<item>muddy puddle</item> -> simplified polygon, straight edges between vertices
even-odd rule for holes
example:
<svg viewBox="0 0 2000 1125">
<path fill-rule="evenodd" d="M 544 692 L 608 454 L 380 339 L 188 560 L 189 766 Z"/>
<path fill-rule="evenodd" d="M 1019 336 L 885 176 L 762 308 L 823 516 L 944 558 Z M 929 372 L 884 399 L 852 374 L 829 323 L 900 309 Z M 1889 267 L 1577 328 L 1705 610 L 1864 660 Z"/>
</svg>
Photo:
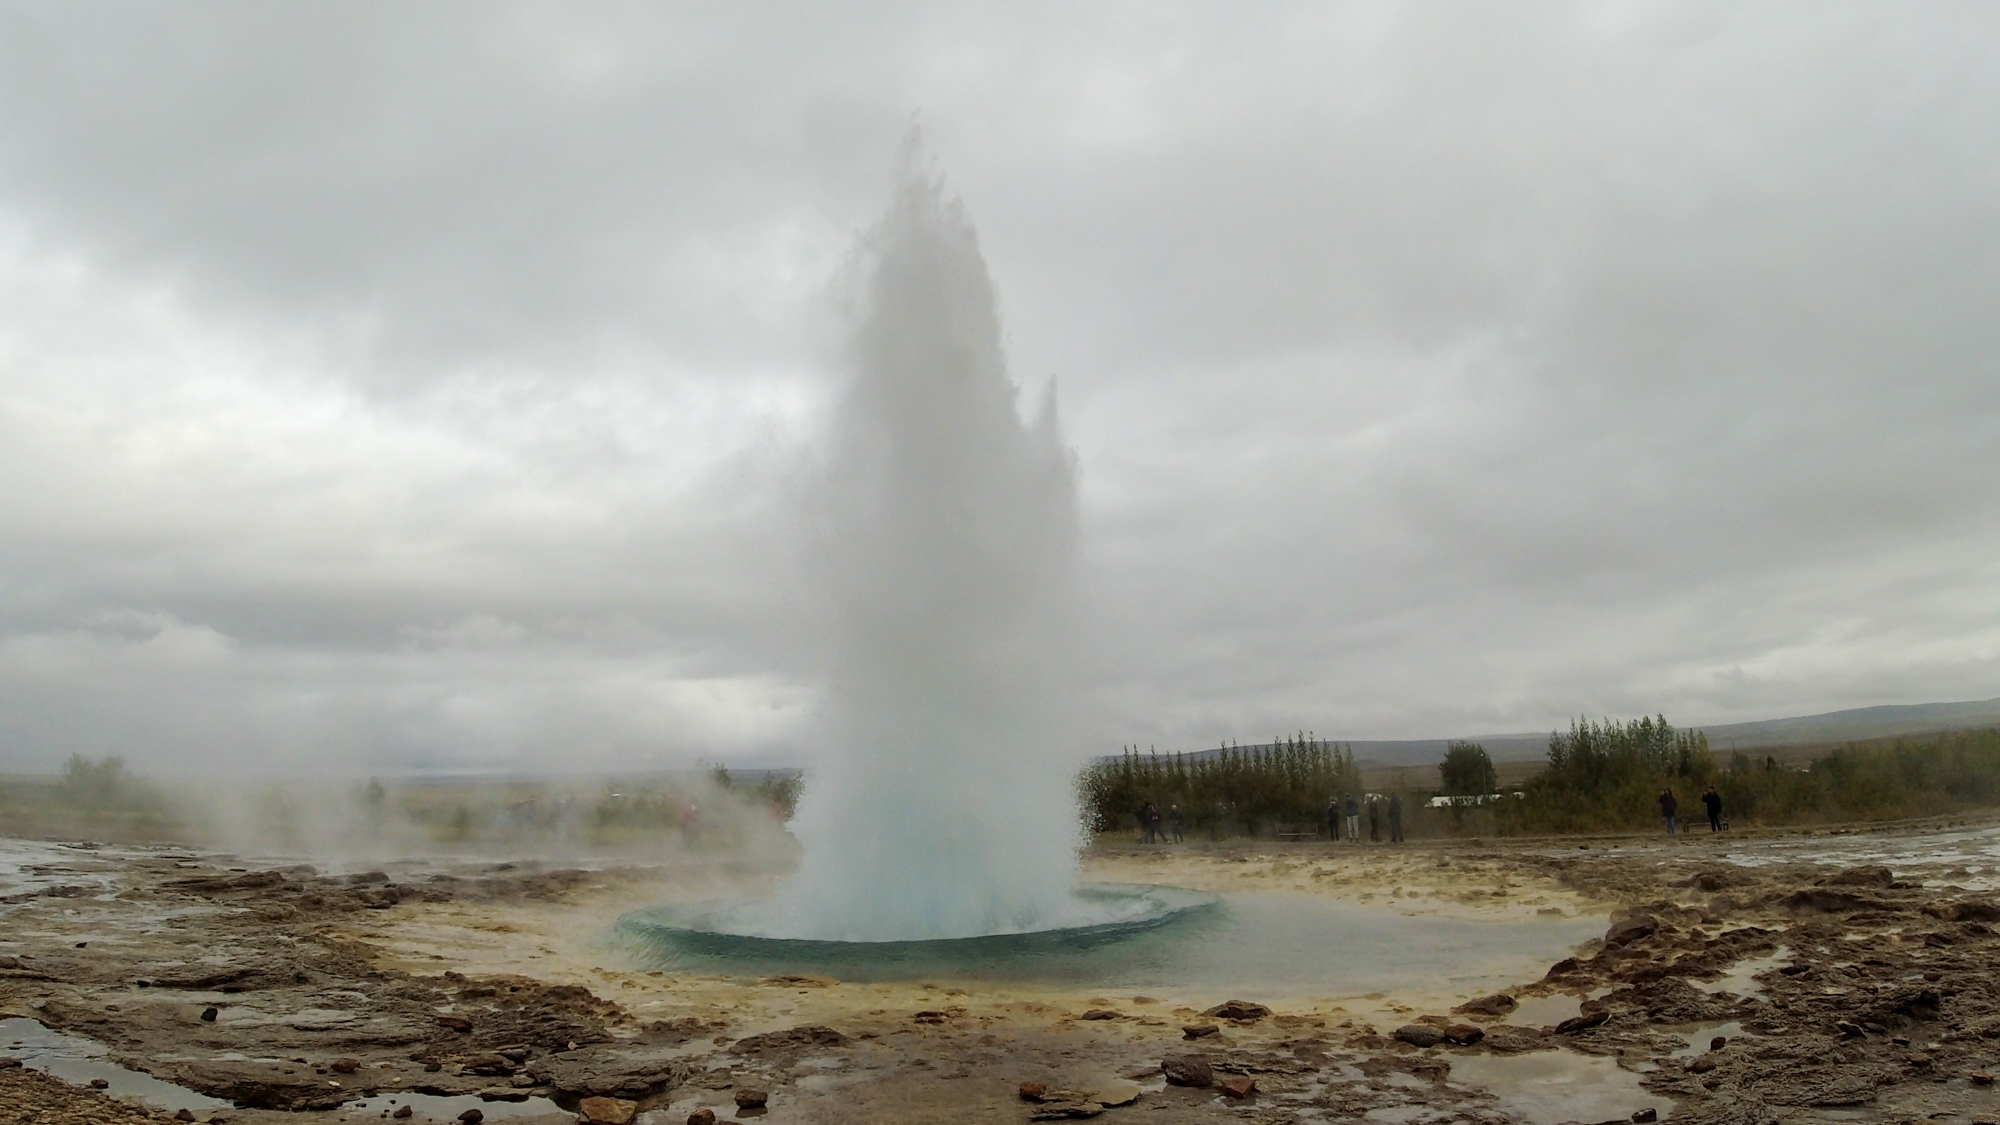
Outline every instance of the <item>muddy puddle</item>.
<svg viewBox="0 0 2000 1125">
<path fill-rule="evenodd" d="M 1628 1120 L 1634 1112 L 1651 1106 L 1665 1118 L 1670 1102 L 1643 1089 L 1640 1074 L 1622 1068 L 1614 1058 L 1559 1051 L 1545 1051 L 1518 1055 L 1471 1055 L 1453 1059 L 1449 1078 L 1453 1084 L 1483 1088 L 1493 1096 L 1498 1107 L 1530 1125 L 1558 1125 L 1562 1122 Z"/>
<path fill-rule="evenodd" d="M 23 1018 L 0 1018 L 0 1054 L 19 1059 L 25 1067 L 44 1072 L 74 1084 L 101 1089 L 113 1098 L 165 1112 L 223 1110 L 232 1104 L 109 1062 L 107 1048 L 89 1040 L 52 1031 L 37 1021 Z"/>
</svg>

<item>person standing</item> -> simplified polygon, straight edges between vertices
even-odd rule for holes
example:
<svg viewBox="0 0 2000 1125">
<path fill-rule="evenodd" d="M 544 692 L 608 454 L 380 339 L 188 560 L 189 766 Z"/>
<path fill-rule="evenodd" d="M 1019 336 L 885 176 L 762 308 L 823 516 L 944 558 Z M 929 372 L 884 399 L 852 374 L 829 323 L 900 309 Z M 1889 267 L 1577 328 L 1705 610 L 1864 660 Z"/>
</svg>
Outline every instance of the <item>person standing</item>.
<svg viewBox="0 0 2000 1125">
<path fill-rule="evenodd" d="M 1151 801 L 1143 802 L 1137 814 L 1142 832 L 1142 843 L 1149 845 L 1154 844 L 1157 830 L 1158 814 Z"/>
<path fill-rule="evenodd" d="M 1721 831 L 1722 799 L 1712 784 L 1703 793 L 1701 799 L 1706 809 L 1708 820 L 1712 833 Z"/>
<path fill-rule="evenodd" d="M 1170 804 L 1167 816 L 1167 826 L 1173 843 L 1178 844 L 1183 843 L 1183 815 L 1177 804 Z"/>
<path fill-rule="evenodd" d="M 1371 794 L 1368 799 L 1366 808 L 1368 821 L 1370 842 L 1380 842 L 1380 813 L 1377 796 Z"/>
<path fill-rule="evenodd" d="M 1329 837 L 1332 842 L 1339 842 L 1341 838 L 1341 812 L 1338 798 L 1330 797 L 1325 813 Z"/>
<path fill-rule="evenodd" d="M 1403 842 L 1402 807 L 1399 794 L 1393 793 L 1389 796 L 1388 807 L 1388 816 L 1392 842 L 1398 843 Z"/>
<path fill-rule="evenodd" d="M 1358 843 L 1360 839 L 1360 809 L 1358 801 L 1352 794 L 1345 796 L 1344 807 L 1346 818 L 1346 827 L 1349 841 Z"/>
<path fill-rule="evenodd" d="M 1657 800 L 1664 822 L 1666 832 L 1670 837 L 1676 835 L 1677 827 L 1676 823 L 1677 801 L 1671 788 L 1663 788 Z"/>
</svg>

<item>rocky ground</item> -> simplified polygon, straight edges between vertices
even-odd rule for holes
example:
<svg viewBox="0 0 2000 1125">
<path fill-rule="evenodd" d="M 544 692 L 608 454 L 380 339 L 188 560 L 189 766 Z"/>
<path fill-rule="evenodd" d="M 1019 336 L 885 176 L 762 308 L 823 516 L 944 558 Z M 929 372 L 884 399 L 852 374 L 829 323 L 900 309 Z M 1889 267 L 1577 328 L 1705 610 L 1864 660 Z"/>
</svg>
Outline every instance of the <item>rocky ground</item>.
<svg viewBox="0 0 2000 1125">
<path fill-rule="evenodd" d="M 665 898 L 766 884 L 779 873 L 715 856 L 662 868 L 422 863 L 363 870 L 263 864 L 191 852 L 19 844 L 12 881 L 0 881 L 0 1013 L 104 1046 L 106 1059 L 203 1096 L 180 1120 L 258 1123 L 411 1120 L 682 1122 L 1020 1121 L 1097 1116 L 1151 1122 L 1490 1122 L 1661 1119 L 1735 1123 L 2000 1119 L 2000 935 L 2000 863 L 2000 827 L 1921 824 L 1879 834 L 1713 839 L 1430 843 L 1400 847 L 1247 844 L 1101 849 L 1089 866 L 1098 878 L 1339 897 L 1466 917 L 1601 916 L 1605 933 L 1579 949 L 1551 949 L 1539 970 L 1475 994 L 1313 998 L 1309 989 L 1264 995 L 1104 995 L 1091 988 L 847 982 L 807 975 L 757 979 L 650 971 L 601 939 L 618 912 Z M 175 1119 L 157 1088 L 152 1112 L 41 1073 L 31 1051 L 22 1067 L 0 1058 L 0 1120 L 54 1123 Z"/>
</svg>

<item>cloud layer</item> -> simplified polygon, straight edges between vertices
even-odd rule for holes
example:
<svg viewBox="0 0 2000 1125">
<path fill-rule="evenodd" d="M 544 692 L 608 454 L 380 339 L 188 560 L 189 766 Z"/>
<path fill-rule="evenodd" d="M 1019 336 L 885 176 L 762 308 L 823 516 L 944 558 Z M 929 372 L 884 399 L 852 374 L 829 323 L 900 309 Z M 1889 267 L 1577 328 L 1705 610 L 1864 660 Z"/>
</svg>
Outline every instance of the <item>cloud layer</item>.
<svg viewBox="0 0 2000 1125">
<path fill-rule="evenodd" d="M 1055 375 L 1080 464 L 1096 633 L 1087 749 L 1182 748 L 1294 729 L 1375 738 L 1546 728 L 1579 711 L 1720 722 L 1869 704 L 2000 695 L 2000 322 L 1990 311 L 2000 284 L 2000 17 L 1989 7 L 1598 5 L 1502 11 L 1422 6 L 860 6 L 833 13 L 744 4 L 708 14 L 648 5 L 98 6 L 0 5 L 0 481 L 0 762 L 44 769 L 71 752 L 122 752 L 144 768 L 606 767 L 809 754 L 822 718 L 799 648 L 798 497 L 824 429 L 848 247 L 885 203 L 895 150 L 913 115 L 976 222 L 997 283 L 1016 377 L 1031 389 Z"/>
</svg>

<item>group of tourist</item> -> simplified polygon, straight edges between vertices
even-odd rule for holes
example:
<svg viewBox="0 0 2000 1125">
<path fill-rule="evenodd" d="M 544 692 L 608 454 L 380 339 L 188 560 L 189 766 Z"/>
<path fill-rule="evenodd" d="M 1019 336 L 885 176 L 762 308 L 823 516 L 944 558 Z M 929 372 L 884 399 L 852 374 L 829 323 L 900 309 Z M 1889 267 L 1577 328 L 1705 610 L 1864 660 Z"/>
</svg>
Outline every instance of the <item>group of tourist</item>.
<svg viewBox="0 0 2000 1125">
<path fill-rule="evenodd" d="M 1138 813 L 1144 843 L 1151 844 L 1168 842 L 1183 843 L 1183 816 L 1178 804 L 1170 804 L 1164 816 L 1152 802 L 1148 801 L 1143 804 Z"/>
<path fill-rule="evenodd" d="M 1678 801 L 1670 786 L 1661 790 L 1657 800 L 1667 834 L 1672 837 L 1678 833 L 1677 815 Z M 1722 811 L 1722 799 L 1712 784 L 1703 793 L 1700 798 L 1705 808 L 1711 832 L 1721 832 L 1725 827 Z"/>
<path fill-rule="evenodd" d="M 1326 810 L 1327 831 L 1330 839 L 1337 842 L 1342 839 L 1342 823 L 1344 818 L 1347 840 L 1357 843 L 1361 840 L 1361 818 L 1364 806 L 1351 794 L 1329 801 Z M 1368 824 L 1368 840 L 1380 843 L 1383 803 L 1377 795 L 1369 794 L 1365 804 L 1365 812 Z M 1387 798 L 1386 809 L 1391 842 L 1403 842 L 1402 804 L 1399 794 L 1392 794 Z"/>
</svg>

